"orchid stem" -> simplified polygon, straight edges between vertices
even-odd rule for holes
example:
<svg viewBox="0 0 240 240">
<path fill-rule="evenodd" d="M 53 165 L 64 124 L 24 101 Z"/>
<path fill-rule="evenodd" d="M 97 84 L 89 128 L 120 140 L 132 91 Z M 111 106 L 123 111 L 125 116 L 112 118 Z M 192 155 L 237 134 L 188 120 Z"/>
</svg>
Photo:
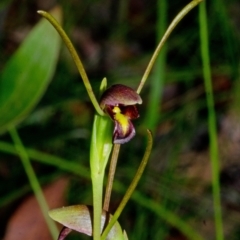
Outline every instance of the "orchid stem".
<svg viewBox="0 0 240 240">
<path fill-rule="evenodd" d="M 147 67 L 136 92 L 137 92 L 139 95 L 145 83 L 154 64 L 158 55 L 160 52 L 164 44 L 168 38 L 171 33 L 177 25 L 183 18 L 186 14 L 196 6 L 203 0 L 193 0 L 193 1 L 186 5 L 173 20 L 166 31 L 158 45 Z"/>
<path fill-rule="evenodd" d="M 148 130 L 147 129 L 148 137 L 148 142 L 147 147 L 144 154 L 143 158 L 139 167 L 134 177 L 120 204 L 110 221 L 103 233 L 101 237 L 101 240 L 105 240 L 109 232 L 113 226 L 116 222 L 118 218 L 122 212 L 127 203 L 134 191 L 142 175 L 147 163 L 151 152 L 153 140 L 152 139 L 152 133 Z"/>
<path fill-rule="evenodd" d="M 48 20 L 53 26 L 57 31 L 62 38 L 62 39 L 67 47 L 74 61 L 81 76 L 86 89 L 93 105 L 98 113 L 99 114 L 103 116 L 105 114 L 104 113 L 100 107 L 98 102 L 96 98 L 94 93 L 87 75 L 82 63 L 71 41 L 63 29 L 54 17 L 50 14 L 44 11 L 40 10 L 36 12 Z"/>
<path fill-rule="evenodd" d="M 114 144 L 112 155 L 110 163 L 109 172 L 106 189 L 103 208 L 106 211 L 110 210 L 109 209 L 109 207 L 111 195 L 113 183 L 116 167 L 119 153 L 121 144 Z"/>
</svg>

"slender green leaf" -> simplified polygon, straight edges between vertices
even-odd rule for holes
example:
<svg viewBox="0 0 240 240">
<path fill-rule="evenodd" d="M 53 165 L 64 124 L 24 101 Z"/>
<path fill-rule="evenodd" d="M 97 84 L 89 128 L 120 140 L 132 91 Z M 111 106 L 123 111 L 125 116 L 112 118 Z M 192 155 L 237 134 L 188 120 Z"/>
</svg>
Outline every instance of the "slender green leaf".
<svg viewBox="0 0 240 240">
<path fill-rule="evenodd" d="M 25 117 L 34 107 L 38 102 L 44 93 L 54 73 L 60 48 L 60 37 L 54 28 L 43 18 L 32 30 L 18 49 L 6 65 L 0 76 L 0 132 L 6 131 L 11 125 L 15 125 Z M 51 12 L 60 22 L 62 17 L 61 9 L 57 7 Z"/>
</svg>

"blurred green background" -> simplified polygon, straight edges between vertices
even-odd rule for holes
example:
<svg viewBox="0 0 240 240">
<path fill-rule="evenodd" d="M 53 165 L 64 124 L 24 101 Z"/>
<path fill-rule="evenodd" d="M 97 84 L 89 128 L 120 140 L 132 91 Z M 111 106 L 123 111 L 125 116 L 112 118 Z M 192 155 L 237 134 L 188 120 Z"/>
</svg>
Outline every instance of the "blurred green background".
<svg viewBox="0 0 240 240">
<path fill-rule="evenodd" d="M 134 122 L 137 133 L 132 141 L 122 146 L 115 178 L 116 183 L 111 202 L 111 212 L 116 209 L 141 160 L 146 144 L 146 128 L 150 128 L 154 135 L 154 146 L 149 163 L 135 194 L 119 219 L 120 224 L 127 231 L 129 239 L 158 239 L 171 240 L 190 239 L 180 230 L 183 223 L 194 231 L 191 239 L 196 239 L 198 233 L 204 239 L 215 239 L 214 212 L 211 185 L 211 164 L 209 154 L 208 113 L 203 75 L 198 6 L 184 18 L 173 32 L 141 93 L 143 104 L 138 107 L 141 117 Z M 63 0 L 59 1 L 21 0 L 5 0 L 0 2 L 0 71 L 2 72 L 14 53 L 34 26 L 42 18 L 35 12 L 40 9 L 48 11 L 58 3 L 63 9 L 63 26 L 78 51 L 96 94 L 103 76 L 108 78 L 108 86 L 117 83 L 125 84 L 136 89 L 153 52 L 165 30 L 177 13 L 186 5 L 189 1 L 139 0 L 123 1 L 98 0 L 91 1 Z M 49 190 L 55 207 L 74 204 L 91 204 L 92 198 L 89 168 L 89 147 L 94 110 L 73 61 L 66 48 L 62 44 L 55 72 L 51 82 L 37 106 L 16 126 L 25 147 L 30 150 L 29 154 L 36 174 L 43 187 L 49 186 L 60 179 L 64 179 L 62 186 Z M 219 0 L 206 1 L 209 51 L 212 83 L 215 103 L 217 136 L 219 151 L 222 213 L 225 239 L 240 239 L 240 168 L 239 159 L 240 155 L 239 76 L 240 4 L 238 0 L 225 1 Z M 32 193 L 30 185 L 18 156 L 15 152 L 10 135 L 4 131 L 0 136 L 0 238 L 8 240 L 9 225 L 21 205 L 27 202 Z M 76 233 L 71 233 L 67 239 L 91 239 Z M 24 221 L 25 212 L 23 210 L 19 221 Z M 31 57 L 28 61 L 21 63 L 27 66 L 31 61 Z M 29 212 L 34 212 L 34 207 L 28 206 Z M 19 234 L 19 239 L 31 239 Z M 43 56 L 48 59 L 48 52 L 42 52 Z M 21 103 L 21 94 L 15 98 Z M 39 226 L 33 224 L 28 230 Z M 21 231 L 15 227 L 11 231 Z M 52 39 L 47 39 L 50 46 Z M 33 82 L 36 76 L 32 76 Z"/>
</svg>

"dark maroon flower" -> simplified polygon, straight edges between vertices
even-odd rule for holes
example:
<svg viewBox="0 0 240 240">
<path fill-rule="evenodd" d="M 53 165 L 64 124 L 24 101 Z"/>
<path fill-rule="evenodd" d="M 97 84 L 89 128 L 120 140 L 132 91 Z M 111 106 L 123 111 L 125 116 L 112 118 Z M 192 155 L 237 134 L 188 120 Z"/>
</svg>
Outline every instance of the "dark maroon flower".
<svg viewBox="0 0 240 240">
<path fill-rule="evenodd" d="M 135 134 L 135 129 L 131 121 L 131 120 L 139 117 L 138 111 L 135 105 L 137 104 L 141 104 L 142 100 L 140 96 L 131 88 L 120 84 L 116 84 L 107 89 L 103 94 L 101 98 L 100 105 L 103 110 L 111 117 L 115 124 L 113 135 L 113 142 L 116 143 L 122 144 L 127 142 L 133 138 Z"/>
</svg>

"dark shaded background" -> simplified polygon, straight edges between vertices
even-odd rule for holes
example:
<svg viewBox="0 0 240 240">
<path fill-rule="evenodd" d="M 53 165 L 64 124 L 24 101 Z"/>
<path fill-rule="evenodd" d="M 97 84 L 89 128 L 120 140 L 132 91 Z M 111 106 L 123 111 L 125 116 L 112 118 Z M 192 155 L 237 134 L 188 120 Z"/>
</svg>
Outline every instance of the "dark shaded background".
<svg viewBox="0 0 240 240">
<path fill-rule="evenodd" d="M 154 134 L 154 147 L 148 168 L 138 188 L 144 195 L 172 211 L 191 225 L 207 239 L 214 239 L 214 224 L 211 191 L 211 168 L 208 150 L 208 136 L 207 113 L 201 66 L 198 17 L 198 9 L 193 9 L 173 32 L 167 44 L 166 81 L 156 114 L 161 116 Z M 51 1 L 16 0 L 14 1 L 1 1 L 0 6 L 0 68 L 1 70 L 27 34 L 40 18 L 36 11 L 40 9 L 48 10 L 57 3 L 61 5 L 64 13 L 64 28 L 69 35 L 81 57 L 94 89 L 97 93 L 102 78 L 107 77 L 109 85 L 120 83 L 136 88 L 140 79 L 157 44 L 156 37 L 156 0 L 107 1 L 79 1 L 73 0 Z M 239 239 L 240 219 L 239 215 L 240 203 L 240 167 L 239 162 L 240 122 L 237 96 L 239 87 L 239 51 L 240 3 L 236 0 L 224 1 L 207 1 L 210 53 L 215 104 L 218 122 L 219 144 L 221 163 L 222 204 L 223 210 L 225 239 Z M 18 127 L 19 133 L 26 147 L 40 150 L 73 161 L 88 167 L 89 163 L 89 145 L 94 111 L 75 66 L 66 48 L 62 47 L 56 72 L 53 80 L 44 96 L 36 108 Z M 32 194 L 26 176 L 18 158 L 0 152 L 0 235 L 2 239 L 10 219 L 16 214 L 15 210 Z M 130 239 L 187 239 L 180 232 L 165 221 L 136 202 L 130 201 L 120 219 L 121 224 L 126 230 Z M 67 187 L 63 184 L 59 188 L 50 191 L 50 195 L 58 195 L 62 187 L 64 191 L 59 199 L 59 206 L 66 204 L 91 203 L 91 188 L 90 181 L 41 163 L 33 162 L 34 169 L 43 186 L 48 186 L 57 179 L 67 179 Z M 149 81 L 142 92 L 144 104 L 138 108 L 142 117 L 135 121 L 137 136 L 129 143 L 122 147 L 117 169 L 116 178 L 127 186 L 135 172 L 143 154 L 145 146 L 146 112 L 152 106 L 149 100 Z M 169 1 L 168 6 L 168 24 L 188 1 Z M 114 191 L 111 206 L 113 212 L 123 195 Z M 86 239 L 76 234 L 71 234 L 68 239 Z M 8 134 L 0 136 L 1 141 L 10 141 Z M 226 12 L 226 16 L 222 15 L 221 6 Z"/>
</svg>

